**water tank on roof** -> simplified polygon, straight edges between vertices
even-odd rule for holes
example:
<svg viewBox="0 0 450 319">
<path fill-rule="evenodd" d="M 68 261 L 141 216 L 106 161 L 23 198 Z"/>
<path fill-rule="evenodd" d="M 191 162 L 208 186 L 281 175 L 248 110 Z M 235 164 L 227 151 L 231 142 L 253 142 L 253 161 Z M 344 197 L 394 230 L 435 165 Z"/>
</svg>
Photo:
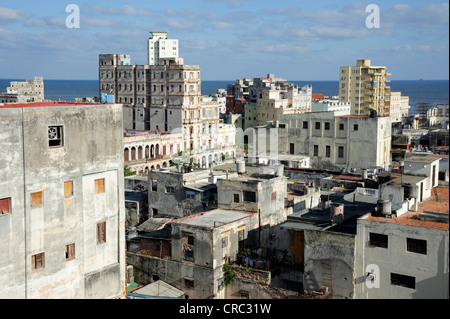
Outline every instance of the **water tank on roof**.
<svg viewBox="0 0 450 319">
<path fill-rule="evenodd" d="M 379 199 L 377 202 L 377 209 L 378 215 L 385 216 L 391 215 L 391 204 L 390 200 L 384 199 Z"/>
<path fill-rule="evenodd" d="M 237 173 L 240 174 L 244 174 L 245 172 L 245 161 L 236 161 Z"/>
</svg>

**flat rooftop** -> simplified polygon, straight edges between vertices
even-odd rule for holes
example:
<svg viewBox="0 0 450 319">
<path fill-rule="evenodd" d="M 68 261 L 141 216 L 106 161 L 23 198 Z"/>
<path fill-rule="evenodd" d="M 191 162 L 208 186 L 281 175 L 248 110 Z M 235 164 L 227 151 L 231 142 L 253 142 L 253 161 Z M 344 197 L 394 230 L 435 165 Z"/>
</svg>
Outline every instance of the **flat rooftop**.
<svg viewBox="0 0 450 319">
<path fill-rule="evenodd" d="M 258 213 L 247 211 L 236 210 L 218 209 L 213 210 L 196 214 L 172 221 L 171 223 L 175 223 L 193 226 L 204 228 L 217 228 L 225 225 L 231 223 L 244 219 L 248 218 Z"/>
<path fill-rule="evenodd" d="M 418 156 L 413 156 L 405 158 L 404 162 L 425 163 L 431 164 L 432 163 L 440 159 L 440 157 L 419 156 Z"/>
<path fill-rule="evenodd" d="M 432 190 L 432 195 L 423 202 L 418 204 L 418 212 L 409 212 L 395 218 L 390 218 L 371 216 L 366 217 L 367 220 L 390 223 L 407 225 L 411 226 L 431 228 L 445 230 L 449 230 L 449 222 L 441 222 L 423 218 L 419 215 L 423 213 L 431 212 L 449 215 L 449 187 L 437 187 Z"/>
</svg>

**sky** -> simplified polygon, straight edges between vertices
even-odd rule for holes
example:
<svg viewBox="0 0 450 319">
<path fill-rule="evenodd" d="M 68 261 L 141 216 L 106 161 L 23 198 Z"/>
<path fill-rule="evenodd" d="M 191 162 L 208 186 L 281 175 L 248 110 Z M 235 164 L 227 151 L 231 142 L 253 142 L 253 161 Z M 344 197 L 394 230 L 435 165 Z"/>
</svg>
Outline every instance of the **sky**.
<svg viewBox="0 0 450 319">
<path fill-rule="evenodd" d="M 180 55 L 186 65 L 200 65 L 202 80 L 233 81 L 240 78 L 265 77 L 268 73 L 292 81 L 338 81 L 340 66 L 356 65 L 356 59 L 370 59 L 372 65 L 385 66 L 392 75 L 390 80 L 449 80 L 449 2 L 413 0 L 396 1 L 374 0 L 370 2 L 323 0 L 310 1 L 288 0 L 170 0 L 122 1 L 46 0 L 34 1 L 24 0 L 8 1 L 0 0 L 0 79 L 26 79 L 41 75 L 45 79 L 98 80 L 98 54 L 130 54 L 132 64 L 147 64 L 147 39 L 151 36 L 149 31 L 168 31 L 168 38 L 179 40 Z M 80 28 L 67 28 L 66 20 L 74 11 L 66 12 L 66 7 L 72 3 L 79 7 Z M 367 9 L 373 3 L 379 10 Z"/>
</svg>

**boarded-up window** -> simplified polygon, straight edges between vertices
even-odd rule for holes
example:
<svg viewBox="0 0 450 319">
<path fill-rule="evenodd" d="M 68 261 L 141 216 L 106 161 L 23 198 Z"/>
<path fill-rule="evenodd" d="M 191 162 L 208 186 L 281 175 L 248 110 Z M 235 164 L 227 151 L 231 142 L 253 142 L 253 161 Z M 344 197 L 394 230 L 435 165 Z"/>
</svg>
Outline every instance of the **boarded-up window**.
<svg viewBox="0 0 450 319">
<path fill-rule="evenodd" d="M 38 253 L 40 254 L 32 255 L 32 261 L 31 259 L 32 266 L 32 270 L 34 271 L 42 269 L 44 269 L 45 264 L 44 263 L 44 253 Z"/>
<path fill-rule="evenodd" d="M 72 244 L 66 245 L 65 252 L 65 257 L 67 261 L 71 260 L 75 258 L 75 245 L 73 242 Z"/>
<path fill-rule="evenodd" d="M 105 180 L 104 178 L 102 179 L 96 179 L 94 183 L 95 183 L 95 194 L 105 193 Z"/>
<path fill-rule="evenodd" d="M 36 193 L 32 193 L 30 194 L 30 198 L 31 204 L 30 202 L 31 207 L 41 207 L 43 202 L 43 196 L 42 192 L 37 192 Z"/>
<path fill-rule="evenodd" d="M 68 181 L 64 182 L 64 197 L 68 197 L 73 195 L 73 181 Z"/>
<path fill-rule="evenodd" d="M 0 199 L 0 214 L 10 214 L 11 212 L 11 198 L 2 198 L 4 199 Z"/>
<path fill-rule="evenodd" d="M 106 242 L 106 222 L 102 222 L 97 224 L 97 243 L 102 243 Z"/>
</svg>

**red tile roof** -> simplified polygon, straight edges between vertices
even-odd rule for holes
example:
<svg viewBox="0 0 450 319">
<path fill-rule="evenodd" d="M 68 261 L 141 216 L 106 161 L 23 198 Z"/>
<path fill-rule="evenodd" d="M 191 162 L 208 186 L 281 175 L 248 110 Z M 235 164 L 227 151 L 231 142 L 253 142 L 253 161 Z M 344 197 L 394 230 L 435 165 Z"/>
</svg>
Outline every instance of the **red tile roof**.
<svg viewBox="0 0 450 319">
<path fill-rule="evenodd" d="M 312 99 L 324 99 L 324 95 L 322 94 L 312 94 Z"/>
</svg>

